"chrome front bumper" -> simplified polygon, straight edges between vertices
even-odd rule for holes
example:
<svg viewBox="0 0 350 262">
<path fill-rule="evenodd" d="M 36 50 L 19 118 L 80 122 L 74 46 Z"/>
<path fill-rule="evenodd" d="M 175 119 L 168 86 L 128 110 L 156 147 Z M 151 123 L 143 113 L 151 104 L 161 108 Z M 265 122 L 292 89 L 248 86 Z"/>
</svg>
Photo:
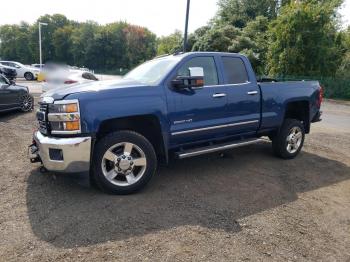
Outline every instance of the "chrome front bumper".
<svg viewBox="0 0 350 262">
<path fill-rule="evenodd" d="M 46 169 L 50 171 L 65 172 L 80 172 L 89 171 L 90 165 L 91 143 L 91 137 L 60 138 L 49 137 L 42 135 L 38 130 L 34 135 L 34 139 L 35 143 L 31 147 L 30 158 L 33 163 L 36 159 L 40 160 Z"/>
</svg>

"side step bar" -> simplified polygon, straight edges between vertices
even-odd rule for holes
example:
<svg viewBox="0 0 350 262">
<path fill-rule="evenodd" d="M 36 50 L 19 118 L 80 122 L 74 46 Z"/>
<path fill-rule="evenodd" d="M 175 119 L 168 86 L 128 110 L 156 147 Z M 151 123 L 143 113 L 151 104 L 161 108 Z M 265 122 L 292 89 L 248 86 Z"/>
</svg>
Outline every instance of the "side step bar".
<svg viewBox="0 0 350 262">
<path fill-rule="evenodd" d="M 265 142 L 269 140 L 258 138 L 260 139 L 251 139 L 237 142 L 233 143 L 229 143 L 221 144 L 210 146 L 193 149 L 183 151 L 175 153 L 177 157 L 177 158 L 182 159 L 186 158 L 200 155 L 219 151 L 230 149 L 247 145 L 254 144 L 260 142 Z"/>
</svg>

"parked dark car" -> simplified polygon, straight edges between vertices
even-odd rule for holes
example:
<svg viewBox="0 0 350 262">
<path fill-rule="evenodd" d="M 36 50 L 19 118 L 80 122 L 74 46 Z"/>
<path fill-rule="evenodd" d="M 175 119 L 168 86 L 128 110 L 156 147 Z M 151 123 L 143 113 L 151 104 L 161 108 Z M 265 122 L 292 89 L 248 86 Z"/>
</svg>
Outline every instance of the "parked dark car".
<svg viewBox="0 0 350 262">
<path fill-rule="evenodd" d="M 30 95 L 27 87 L 23 86 L 16 85 L 13 81 L 8 80 L 5 76 L 0 74 L 0 112 L 8 111 L 13 110 L 20 110 L 26 112 L 33 110 L 34 101 L 33 96 Z"/>
<path fill-rule="evenodd" d="M 14 80 L 16 78 L 17 74 L 16 70 L 13 68 L 3 65 L 0 64 L 0 74 L 3 74 L 6 78 L 10 80 Z"/>
</svg>

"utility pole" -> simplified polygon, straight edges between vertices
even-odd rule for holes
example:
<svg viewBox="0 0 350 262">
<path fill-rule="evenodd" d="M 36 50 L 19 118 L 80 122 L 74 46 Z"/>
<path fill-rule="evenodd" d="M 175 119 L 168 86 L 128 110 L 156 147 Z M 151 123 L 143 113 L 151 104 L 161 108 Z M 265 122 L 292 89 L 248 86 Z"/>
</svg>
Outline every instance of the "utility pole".
<svg viewBox="0 0 350 262">
<path fill-rule="evenodd" d="M 187 6 L 186 15 L 185 28 L 184 39 L 183 48 L 183 52 L 186 52 L 187 50 L 187 46 L 188 32 L 188 28 L 189 16 L 190 4 L 190 0 L 187 0 Z"/>
<path fill-rule="evenodd" d="M 39 27 L 39 49 L 40 65 L 40 71 L 42 68 L 42 52 L 41 37 L 41 26 L 44 25 L 42 26 L 46 26 L 49 24 L 40 22 L 38 23 Z"/>
</svg>

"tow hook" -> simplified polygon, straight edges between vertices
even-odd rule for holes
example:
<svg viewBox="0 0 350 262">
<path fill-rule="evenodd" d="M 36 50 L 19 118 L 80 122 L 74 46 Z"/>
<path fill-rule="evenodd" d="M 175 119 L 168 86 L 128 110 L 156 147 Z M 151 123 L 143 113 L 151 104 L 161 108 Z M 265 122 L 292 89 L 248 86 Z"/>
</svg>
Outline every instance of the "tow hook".
<svg viewBox="0 0 350 262">
<path fill-rule="evenodd" d="M 48 170 L 43 166 L 41 166 L 39 170 L 41 174 L 42 173 L 43 174 L 48 172 Z"/>
<path fill-rule="evenodd" d="M 33 163 L 42 162 L 40 157 L 38 153 L 37 155 L 38 149 L 38 148 L 34 143 L 28 147 L 28 153 L 30 157 L 29 158 L 31 163 Z"/>
</svg>

